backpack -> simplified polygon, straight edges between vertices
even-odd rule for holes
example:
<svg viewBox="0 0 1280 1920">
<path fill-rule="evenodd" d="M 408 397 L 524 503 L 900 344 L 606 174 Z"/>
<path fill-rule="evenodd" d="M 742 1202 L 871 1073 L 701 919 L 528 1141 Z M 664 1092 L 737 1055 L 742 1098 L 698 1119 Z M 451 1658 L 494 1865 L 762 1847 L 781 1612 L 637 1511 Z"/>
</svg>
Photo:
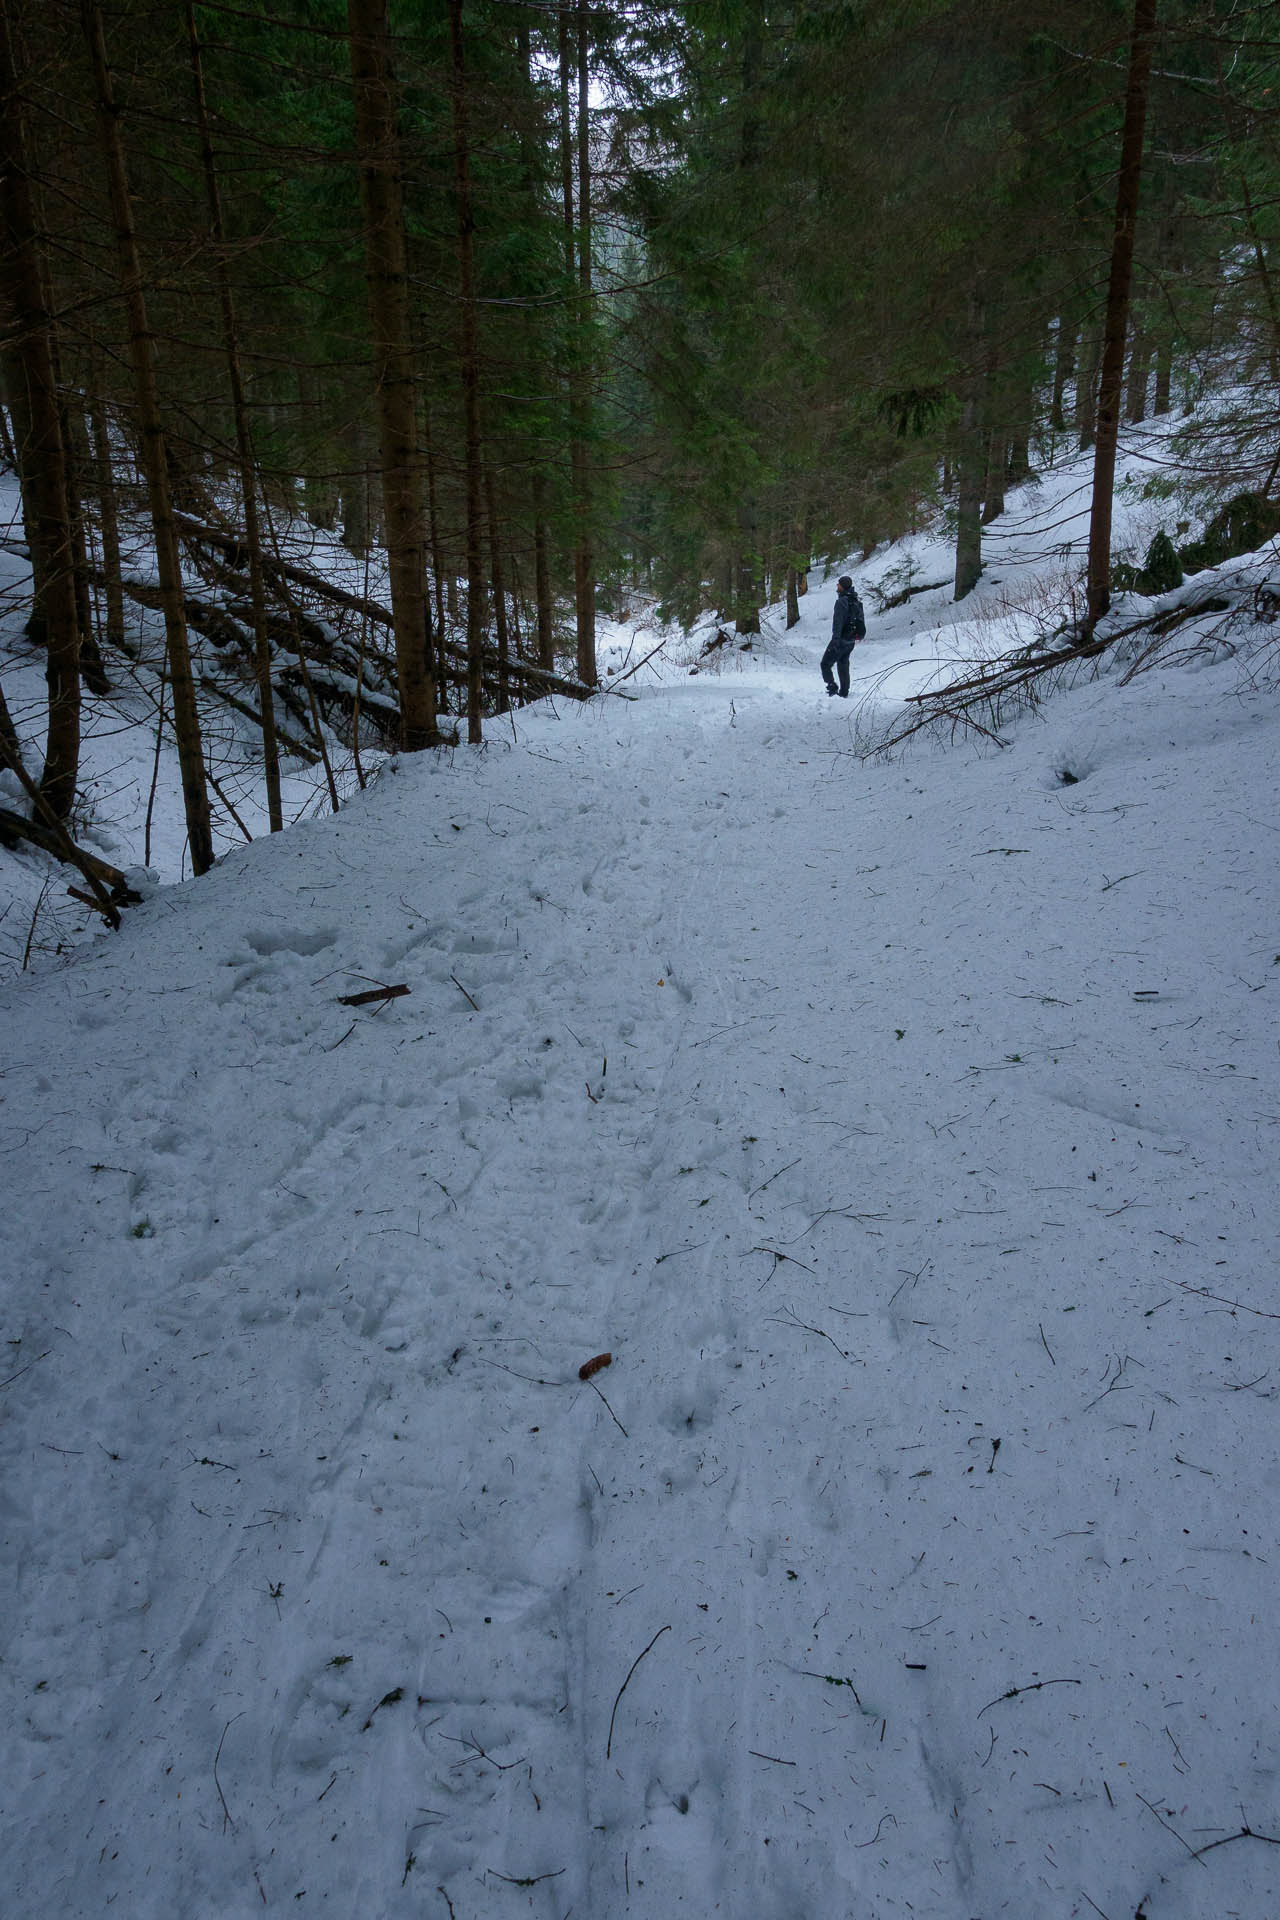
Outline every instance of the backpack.
<svg viewBox="0 0 1280 1920">
<path fill-rule="evenodd" d="M 866 638 L 866 626 L 864 609 L 857 593 L 851 589 L 849 595 L 851 604 L 850 615 L 850 632 L 857 641 Z"/>
</svg>

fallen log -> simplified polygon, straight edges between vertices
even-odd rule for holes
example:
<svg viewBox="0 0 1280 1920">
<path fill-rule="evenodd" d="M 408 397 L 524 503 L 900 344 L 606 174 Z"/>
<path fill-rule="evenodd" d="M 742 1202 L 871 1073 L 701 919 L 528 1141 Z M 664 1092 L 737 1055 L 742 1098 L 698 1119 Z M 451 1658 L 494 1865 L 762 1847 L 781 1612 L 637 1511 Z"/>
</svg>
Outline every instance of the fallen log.
<svg viewBox="0 0 1280 1920">
<path fill-rule="evenodd" d="M 373 599 L 352 594 L 310 570 L 290 563 L 278 562 L 263 555 L 263 567 L 266 578 L 283 579 L 310 592 L 333 605 L 369 619 L 390 630 L 395 626 L 391 610 Z M 528 661 L 513 657 L 507 664 L 508 676 L 537 682 L 568 697 L 586 700 L 596 690 Z M 249 549 L 236 535 L 212 528 L 185 515 L 175 514 L 175 520 L 189 537 L 208 541 L 242 567 L 248 567 Z M 446 643 L 446 656 L 459 662 L 461 675 L 465 679 L 466 655 L 462 649 Z M 497 672 L 498 658 L 496 650 L 485 650 L 485 666 Z M 332 650 L 333 640 L 316 626 L 317 641 Z"/>
<path fill-rule="evenodd" d="M 283 579 L 349 611 L 358 613 L 389 627 L 394 625 L 391 611 L 375 601 L 349 593 L 320 575 L 291 563 L 276 560 L 263 553 L 261 560 L 264 577 L 277 580 Z M 242 571 L 248 570 L 251 552 L 246 543 L 234 534 L 210 527 L 182 513 L 175 513 L 174 518 L 182 532 L 190 538 L 207 542 L 222 552 Z"/>
<path fill-rule="evenodd" d="M 78 845 L 60 824 L 48 824 L 30 819 L 7 808 L 0 807 L 0 842 L 12 849 L 20 842 L 25 841 L 77 868 L 89 883 L 94 895 L 90 902 L 115 926 L 120 926 L 116 907 L 138 903 L 141 898 L 129 885 L 123 872 Z"/>
</svg>

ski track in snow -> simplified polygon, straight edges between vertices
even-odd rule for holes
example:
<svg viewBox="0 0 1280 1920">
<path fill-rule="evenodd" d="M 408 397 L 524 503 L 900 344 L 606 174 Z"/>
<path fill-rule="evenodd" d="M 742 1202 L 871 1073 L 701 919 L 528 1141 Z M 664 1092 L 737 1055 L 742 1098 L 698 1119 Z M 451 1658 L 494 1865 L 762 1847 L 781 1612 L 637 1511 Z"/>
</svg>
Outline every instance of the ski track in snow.
<svg viewBox="0 0 1280 1920">
<path fill-rule="evenodd" d="M 1280 1849 L 1245 1839 L 1194 1862 L 1190 1850 L 1249 1825 L 1277 1833 L 1275 1130 L 1277 1122 L 1275 716 L 1228 668 L 1082 688 L 1022 725 L 1008 754 L 856 762 L 848 712 L 817 697 L 824 596 L 796 643 L 801 665 L 665 687 L 563 716 L 531 710 L 511 740 L 393 768 L 344 814 L 233 855 L 201 883 L 160 894 L 71 965 L 3 988 L 0 1141 L 8 1174 L 0 1662 L 4 1858 L 13 1916 L 246 1916 L 259 1913 L 823 1920 L 1030 1915 L 1275 1913 Z M 337 1000 L 379 981 L 411 989 L 377 1010 Z"/>
</svg>

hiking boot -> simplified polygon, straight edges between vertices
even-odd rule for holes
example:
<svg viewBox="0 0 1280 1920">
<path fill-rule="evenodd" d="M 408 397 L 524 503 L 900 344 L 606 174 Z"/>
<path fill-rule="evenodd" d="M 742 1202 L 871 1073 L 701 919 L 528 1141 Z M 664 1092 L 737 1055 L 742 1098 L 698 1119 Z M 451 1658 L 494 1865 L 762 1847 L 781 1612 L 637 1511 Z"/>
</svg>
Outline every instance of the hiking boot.
<svg viewBox="0 0 1280 1920">
<path fill-rule="evenodd" d="M 838 689 L 833 685 L 829 684 L 826 690 L 829 698 L 836 696 Z"/>
</svg>

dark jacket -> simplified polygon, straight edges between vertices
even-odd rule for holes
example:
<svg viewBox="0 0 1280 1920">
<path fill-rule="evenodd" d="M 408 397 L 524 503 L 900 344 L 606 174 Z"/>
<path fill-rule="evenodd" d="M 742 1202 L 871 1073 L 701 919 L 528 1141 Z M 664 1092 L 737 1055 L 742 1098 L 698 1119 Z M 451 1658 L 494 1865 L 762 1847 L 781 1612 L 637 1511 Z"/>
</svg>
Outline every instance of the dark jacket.
<svg viewBox="0 0 1280 1920">
<path fill-rule="evenodd" d="M 832 644 L 853 646 L 856 639 L 854 597 L 851 591 L 839 588 L 833 613 L 832 632 Z"/>
</svg>

